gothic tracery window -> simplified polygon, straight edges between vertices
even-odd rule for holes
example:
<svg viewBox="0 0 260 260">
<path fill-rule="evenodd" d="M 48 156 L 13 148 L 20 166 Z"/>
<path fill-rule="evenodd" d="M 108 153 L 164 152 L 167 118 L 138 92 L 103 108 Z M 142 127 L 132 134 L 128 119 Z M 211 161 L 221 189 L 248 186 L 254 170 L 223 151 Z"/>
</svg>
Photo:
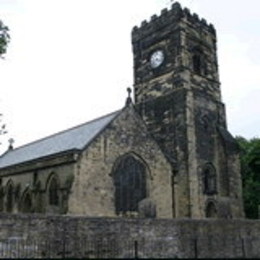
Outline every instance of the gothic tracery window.
<svg viewBox="0 0 260 260">
<path fill-rule="evenodd" d="M 56 177 L 57 176 L 55 176 L 51 178 L 49 186 L 49 204 L 54 206 L 58 206 L 59 204 L 59 188 L 58 181 Z"/>
<path fill-rule="evenodd" d="M 145 164 L 138 160 L 132 155 L 128 155 L 120 160 L 116 167 L 113 175 L 114 179 L 115 189 L 115 202 L 116 214 L 137 211 L 138 209 L 138 203 L 142 200 L 147 197 L 146 182 L 146 169 Z"/>
</svg>

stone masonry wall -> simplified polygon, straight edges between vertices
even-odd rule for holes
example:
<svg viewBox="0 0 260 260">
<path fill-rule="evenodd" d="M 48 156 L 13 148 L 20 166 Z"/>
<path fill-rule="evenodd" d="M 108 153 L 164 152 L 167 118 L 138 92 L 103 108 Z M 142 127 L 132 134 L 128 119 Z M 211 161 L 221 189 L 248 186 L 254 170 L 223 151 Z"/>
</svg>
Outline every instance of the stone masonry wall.
<svg viewBox="0 0 260 260">
<path fill-rule="evenodd" d="M 13 189 L 12 198 L 13 204 L 11 212 L 16 213 L 23 212 L 23 197 L 28 193 L 31 198 L 31 209 L 26 212 L 49 213 L 59 213 L 63 214 L 67 212 L 68 196 L 72 181 L 73 181 L 74 162 L 73 156 L 65 155 L 58 157 L 39 161 L 20 166 L 20 168 L 15 166 L 2 170 L 1 171 L 1 182 L 0 186 L 1 196 L 1 201 L 0 205 L 1 211 L 6 212 L 7 210 L 7 187 L 11 182 Z M 48 189 L 49 181 L 54 174 L 57 177 L 59 186 L 59 205 L 57 206 L 49 205 L 49 198 Z"/>
<path fill-rule="evenodd" d="M 95 218 L 63 216 L 25 215 L 10 215 L 0 214 L 0 258 L 6 257 L 21 258 L 105 258 L 214 258 L 258 258 L 260 255 L 260 221 L 244 220 L 193 220 L 183 219 L 175 220 L 165 219 Z"/>
<path fill-rule="evenodd" d="M 173 214 L 171 178 L 172 170 L 170 165 L 156 143 L 151 137 L 146 128 L 133 107 L 129 106 L 101 133 L 81 155 L 77 163 L 74 181 L 69 200 L 69 214 L 82 214 L 88 216 L 111 217 L 115 216 L 115 186 L 113 182 L 113 172 L 116 162 L 123 156 L 127 154 L 131 154 L 143 162 L 146 166 L 146 181 L 147 197 L 155 203 L 158 218 L 172 218 Z"/>
</svg>

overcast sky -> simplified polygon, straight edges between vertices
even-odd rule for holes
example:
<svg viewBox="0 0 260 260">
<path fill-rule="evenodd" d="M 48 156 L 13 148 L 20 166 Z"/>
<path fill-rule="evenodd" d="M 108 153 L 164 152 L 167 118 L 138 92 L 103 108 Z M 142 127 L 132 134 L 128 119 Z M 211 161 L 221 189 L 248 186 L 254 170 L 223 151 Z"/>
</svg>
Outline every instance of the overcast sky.
<svg viewBox="0 0 260 260">
<path fill-rule="evenodd" d="M 126 88 L 133 85 L 133 67 L 131 43 L 131 30 L 134 25 L 140 25 L 142 20 L 149 19 L 152 14 L 160 14 L 161 9 L 171 6 L 171 0 L 37 0 L 0 0 L 0 19 L 10 28 L 11 40 L 5 60 L 0 60 L 1 85 L 0 108 L 8 127 L 9 133 L 6 139 L 11 137 L 15 139 L 15 147 L 82 123 L 122 108 L 125 102 L 126 95 Z M 233 135 L 241 135 L 247 138 L 260 137 L 260 0 L 180 0 L 181 5 L 188 8 L 216 26 L 218 38 L 218 49 L 221 85 L 223 101 L 226 105 L 228 128 Z M 7 145 L 4 141 L 1 149 L 6 149 Z"/>
</svg>

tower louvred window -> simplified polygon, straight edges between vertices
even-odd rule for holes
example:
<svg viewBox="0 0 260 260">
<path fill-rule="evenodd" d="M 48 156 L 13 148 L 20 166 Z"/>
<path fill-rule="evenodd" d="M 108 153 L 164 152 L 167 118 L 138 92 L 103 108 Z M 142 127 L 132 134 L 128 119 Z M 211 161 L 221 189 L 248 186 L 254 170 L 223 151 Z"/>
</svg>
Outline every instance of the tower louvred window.
<svg viewBox="0 0 260 260">
<path fill-rule="evenodd" d="M 192 52 L 192 69 L 194 73 L 201 75 L 206 75 L 207 73 L 206 59 L 205 55 L 200 48 L 194 48 Z"/>
<path fill-rule="evenodd" d="M 204 194 L 212 195 L 213 194 L 217 193 L 217 185 L 216 174 L 215 170 L 213 166 L 207 165 L 203 172 L 203 178 L 204 190 Z"/>
<path fill-rule="evenodd" d="M 193 69 L 195 73 L 200 74 L 201 74 L 201 56 L 198 54 L 194 54 L 192 59 L 193 63 Z"/>
</svg>

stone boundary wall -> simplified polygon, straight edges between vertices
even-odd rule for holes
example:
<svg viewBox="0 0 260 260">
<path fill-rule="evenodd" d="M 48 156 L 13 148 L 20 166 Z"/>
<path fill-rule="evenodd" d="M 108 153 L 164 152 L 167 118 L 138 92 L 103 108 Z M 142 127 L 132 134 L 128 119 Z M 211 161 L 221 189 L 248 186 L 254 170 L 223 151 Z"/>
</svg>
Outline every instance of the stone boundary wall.
<svg viewBox="0 0 260 260">
<path fill-rule="evenodd" d="M 56 216 L 51 215 L 47 216 L 35 214 L 27 215 L 16 215 L 0 214 L 0 258 L 121 258 L 236 258 L 260 258 L 260 220 L 244 220 L 240 219 L 234 220 L 215 220 L 211 219 L 205 220 L 175 219 L 131 219 L 109 218 L 90 218 L 78 216 Z"/>
</svg>

